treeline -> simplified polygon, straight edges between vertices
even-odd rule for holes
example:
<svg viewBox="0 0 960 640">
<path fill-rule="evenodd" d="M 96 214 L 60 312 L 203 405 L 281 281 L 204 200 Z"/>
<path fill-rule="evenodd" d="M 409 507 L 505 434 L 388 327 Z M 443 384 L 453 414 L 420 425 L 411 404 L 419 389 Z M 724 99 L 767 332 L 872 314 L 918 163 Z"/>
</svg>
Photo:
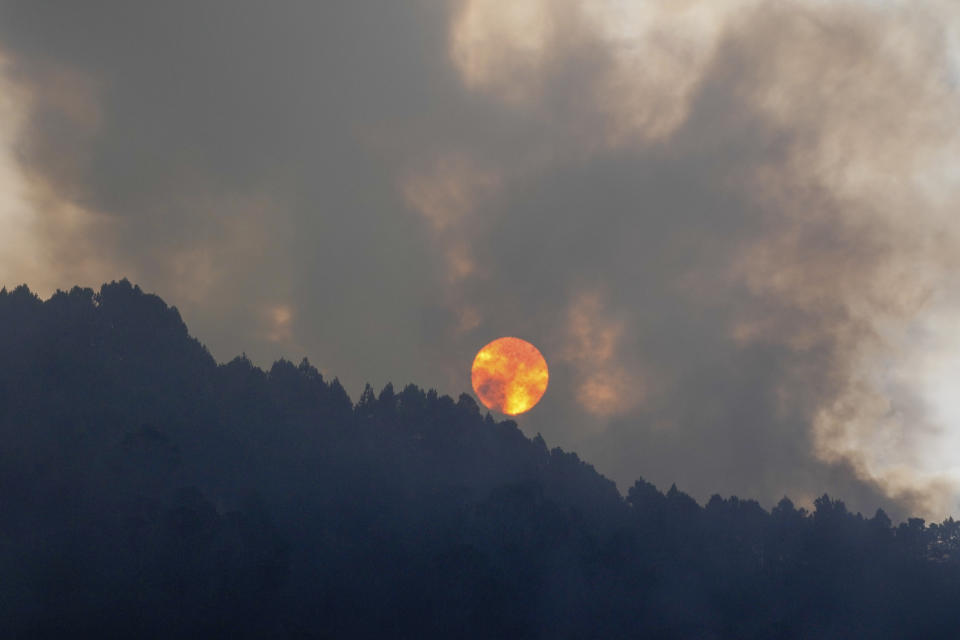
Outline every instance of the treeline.
<svg viewBox="0 0 960 640">
<path fill-rule="evenodd" d="M 895 525 L 881 510 L 869 518 L 849 513 L 841 502 L 823 495 L 810 513 L 784 500 L 769 513 L 754 501 L 715 496 L 703 507 L 673 486 L 665 493 L 639 479 L 623 499 L 614 485 L 575 455 L 523 436 L 513 421 L 495 421 L 464 394 L 457 400 L 415 387 L 367 389 L 354 404 L 337 380 L 328 381 L 309 363 L 276 362 L 266 373 L 242 357 L 220 366 L 188 332 L 176 310 L 124 280 L 94 290 L 75 288 L 42 301 L 25 287 L 0 292 L 0 637 L 575 638 L 956 638 L 960 625 L 960 522 L 927 525 L 917 518 Z"/>
</svg>

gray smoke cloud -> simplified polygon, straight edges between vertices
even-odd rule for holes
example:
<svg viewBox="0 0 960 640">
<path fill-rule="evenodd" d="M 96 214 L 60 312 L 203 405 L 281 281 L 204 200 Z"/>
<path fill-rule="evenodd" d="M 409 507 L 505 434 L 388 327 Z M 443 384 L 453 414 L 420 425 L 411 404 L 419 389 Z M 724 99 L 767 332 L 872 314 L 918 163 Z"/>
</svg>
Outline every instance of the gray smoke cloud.
<svg viewBox="0 0 960 640">
<path fill-rule="evenodd" d="M 959 200 L 957 10 L 947 3 L 732 0 L 714 3 L 547 0 L 263 5 L 259 3 L 87 3 L 69 7 L 1 1 L 0 215 L 11 232 L 0 241 L 0 281 L 44 290 L 128 276 L 179 306 L 192 330 L 222 360 L 244 351 L 260 361 L 305 355 L 356 393 L 364 383 L 415 382 L 454 394 L 469 388 L 468 367 L 477 348 L 502 334 L 535 342 L 551 364 L 551 386 L 540 406 L 517 420 L 525 431 L 578 451 L 624 489 L 640 474 L 660 485 L 677 484 L 702 500 L 713 492 L 758 498 L 768 506 L 785 494 L 804 502 L 827 490 L 859 509 L 942 516 L 958 512 L 960 409 L 951 387 L 960 372 L 956 263 L 960 241 L 952 218 Z"/>
</svg>

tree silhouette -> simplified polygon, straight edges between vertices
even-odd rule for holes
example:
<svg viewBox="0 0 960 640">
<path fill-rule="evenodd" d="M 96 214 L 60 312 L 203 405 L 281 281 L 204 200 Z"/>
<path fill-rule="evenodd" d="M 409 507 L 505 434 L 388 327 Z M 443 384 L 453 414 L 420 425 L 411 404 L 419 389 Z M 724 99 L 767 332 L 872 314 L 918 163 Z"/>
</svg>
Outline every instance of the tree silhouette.
<svg viewBox="0 0 960 640">
<path fill-rule="evenodd" d="M 190 337 L 176 309 L 123 280 L 94 290 L 75 288 L 42 301 L 23 285 L 0 295 L 0 637 L 593 638 L 954 638 L 960 621 L 960 523 L 951 519 L 930 525 L 915 517 L 895 525 L 881 509 L 870 519 L 849 512 L 842 501 L 823 495 L 810 513 L 784 498 L 768 513 L 756 501 L 713 496 L 703 507 L 674 485 L 665 493 L 640 478 L 622 498 L 614 485 L 576 455 L 524 436 L 513 421 L 496 421 L 467 394 L 455 399 L 414 386 L 366 388 L 355 405 L 335 378 L 328 382 L 311 363 L 280 360 L 264 372 L 243 355 L 219 366 L 201 344 Z"/>
</svg>

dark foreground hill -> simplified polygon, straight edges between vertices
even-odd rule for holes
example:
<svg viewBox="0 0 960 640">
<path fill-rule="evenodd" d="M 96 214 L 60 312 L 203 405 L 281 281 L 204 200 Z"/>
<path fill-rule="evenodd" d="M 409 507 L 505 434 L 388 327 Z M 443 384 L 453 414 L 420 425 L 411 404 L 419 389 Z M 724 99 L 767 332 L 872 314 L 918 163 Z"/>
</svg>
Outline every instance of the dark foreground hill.
<svg viewBox="0 0 960 640">
<path fill-rule="evenodd" d="M 266 373 L 241 357 L 221 366 L 189 335 L 176 310 L 124 281 L 99 290 L 77 289 L 41 301 L 24 287 L 0 294 L 0 637 L 553 638 L 960 638 L 960 526 L 952 520 L 928 526 L 916 518 L 895 527 L 881 511 L 867 520 L 824 495 L 810 514 L 784 500 L 770 514 L 753 501 L 715 497 L 704 507 L 673 487 L 665 494 L 640 479 L 623 500 L 613 484 L 575 456 L 525 437 L 513 422 L 494 422 L 466 394 L 455 400 L 416 388 L 366 390 L 355 405 L 336 380 L 327 381 L 308 363 L 278 362 Z"/>
</svg>

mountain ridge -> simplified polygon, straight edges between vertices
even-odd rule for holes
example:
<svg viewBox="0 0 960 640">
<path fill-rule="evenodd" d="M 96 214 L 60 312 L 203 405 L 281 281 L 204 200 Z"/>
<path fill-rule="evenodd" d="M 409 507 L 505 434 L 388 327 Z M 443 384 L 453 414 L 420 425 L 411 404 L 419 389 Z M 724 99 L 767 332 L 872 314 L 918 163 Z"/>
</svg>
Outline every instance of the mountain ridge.
<svg viewBox="0 0 960 640">
<path fill-rule="evenodd" d="M 0 525 L 0 568 L 10 578 L 0 590 L 0 621 L 8 619 L 13 637 L 68 635 L 350 637 L 737 637 L 903 637 L 922 630 L 926 637 L 944 637 L 960 618 L 946 603 L 960 594 L 960 525 L 951 519 L 930 526 L 915 517 L 895 527 L 881 509 L 869 520 L 824 494 L 810 513 L 785 499 L 769 512 L 752 500 L 714 496 L 703 506 L 673 486 L 665 493 L 640 478 L 626 494 L 576 455 L 524 435 L 513 420 L 496 421 L 465 393 L 454 399 L 409 384 L 398 392 L 388 383 L 378 394 L 368 385 L 355 403 L 335 378 L 329 382 L 305 359 L 298 365 L 281 359 L 264 371 L 242 356 L 220 365 L 186 327 L 176 308 L 123 279 L 94 290 L 75 287 L 42 301 L 25 286 L 0 291 L 0 423 L 5 448 L 0 455 L 0 494 L 8 512 Z"/>
</svg>

